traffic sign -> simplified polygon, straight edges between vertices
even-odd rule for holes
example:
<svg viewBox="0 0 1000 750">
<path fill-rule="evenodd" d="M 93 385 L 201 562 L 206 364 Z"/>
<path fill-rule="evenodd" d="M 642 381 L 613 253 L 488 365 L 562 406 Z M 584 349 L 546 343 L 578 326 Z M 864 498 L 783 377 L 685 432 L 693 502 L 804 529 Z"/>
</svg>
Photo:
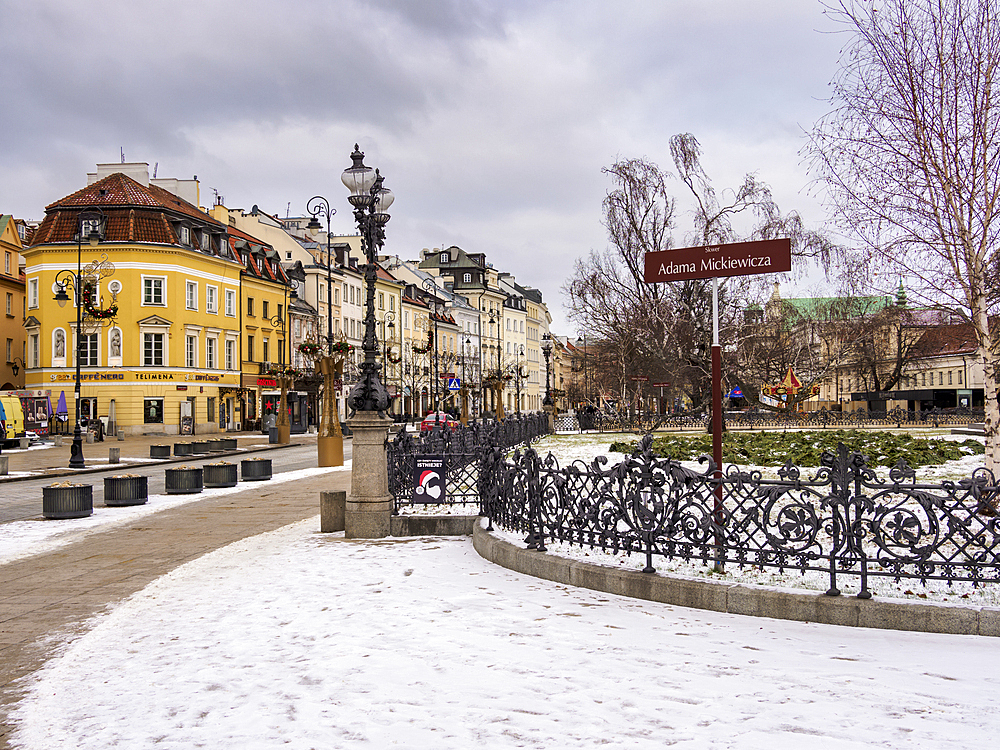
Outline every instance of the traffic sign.
<svg viewBox="0 0 1000 750">
<path fill-rule="evenodd" d="M 449 391 L 456 391 L 460 390 L 461 386 L 461 379 L 457 377 L 452 377 L 448 379 L 447 387 Z"/>
</svg>

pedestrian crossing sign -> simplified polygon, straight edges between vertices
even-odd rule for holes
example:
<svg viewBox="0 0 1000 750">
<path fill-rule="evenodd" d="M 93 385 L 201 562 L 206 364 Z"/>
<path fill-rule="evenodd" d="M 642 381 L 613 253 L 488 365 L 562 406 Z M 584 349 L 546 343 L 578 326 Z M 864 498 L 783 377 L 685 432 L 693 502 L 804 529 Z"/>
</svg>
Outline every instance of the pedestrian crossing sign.
<svg viewBox="0 0 1000 750">
<path fill-rule="evenodd" d="M 461 379 L 456 377 L 448 378 L 447 388 L 451 391 L 456 391 L 460 390 L 461 386 Z"/>
</svg>

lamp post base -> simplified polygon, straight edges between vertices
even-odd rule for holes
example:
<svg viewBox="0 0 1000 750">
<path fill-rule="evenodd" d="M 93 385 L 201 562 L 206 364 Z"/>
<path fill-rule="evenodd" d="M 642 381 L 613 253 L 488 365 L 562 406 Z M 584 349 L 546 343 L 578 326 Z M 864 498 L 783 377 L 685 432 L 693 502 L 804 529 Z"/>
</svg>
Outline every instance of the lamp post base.
<svg viewBox="0 0 1000 750">
<path fill-rule="evenodd" d="M 276 425 L 277 429 L 277 444 L 288 444 L 290 441 L 290 425 L 286 424 L 284 425 Z"/>
<path fill-rule="evenodd" d="M 346 502 L 345 513 L 345 538 L 370 539 L 387 537 L 390 533 L 391 499 L 388 489 L 387 460 L 385 442 L 392 420 L 380 416 L 375 411 L 359 411 L 348 422 L 353 433 L 351 493 Z"/>
<path fill-rule="evenodd" d="M 78 422 L 74 430 L 73 440 L 71 448 L 71 455 L 69 463 L 69 468 L 81 469 L 86 467 L 85 460 L 83 454 L 82 440 L 83 440 L 80 426 Z"/>
</svg>

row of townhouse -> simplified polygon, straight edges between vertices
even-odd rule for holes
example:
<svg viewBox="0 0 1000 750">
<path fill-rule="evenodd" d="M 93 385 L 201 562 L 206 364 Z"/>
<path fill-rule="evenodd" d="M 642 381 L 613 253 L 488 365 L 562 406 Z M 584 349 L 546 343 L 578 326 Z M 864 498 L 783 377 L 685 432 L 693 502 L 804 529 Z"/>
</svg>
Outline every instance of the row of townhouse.
<svg viewBox="0 0 1000 750">
<path fill-rule="evenodd" d="M 198 433 L 266 428 L 275 422 L 279 393 L 274 371 L 290 365 L 303 373 L 287 397 L 293 432 L 305 431 L 318 413 L 320 378 L 309 376 L 313 363 L 300 352 L 299 344 L 344 340 L 354 346 L 337 393 L 340 416 L 347 418 L 346 400 L 363 359 L 365 308 L 364 259 L 360 236 L 327 235 L 310 216 L 279 218 L 254 207 L 249 211 L 227 207 L 221 195 L 209 209 L 201 208 L 199 180 L 150 178 L 147 163 L 99 164 L 83 188 L 46 206 L 45 217 L 34 230 L 3 216 L 0 234 L 7 265 L 0 281 L 6 295 L 8 333 L 3 389 L 24 389 L 65 407 L 62 424 L 72 425 L 76 418 L 73 393 L 79 356 L 82 420 L 104 419 L 110 429 L 132 433 Z M 541 347 L 552 319 L 539 292 L 494 269 L 484 257 L 453 248 L 423 252 L 417 261 L 380 258 L 374 301 L 379 358 L 396 417 L 421 415 L 435 406 L 459 409 L 456 379 L 465 385 L 472 415 L 496 410 L 495 393 L 483 390 L 484 375 L 493 370 L 506 375 L 500 399 L 508 412 L 540 410 L 546 389 Z M 78 293 L 73 287 L 79 259 L 85 289 L 81 331 L 76 330 Z M 68 304 L 58 302 L 60 288 L 72 294 Z"/>
</svg>

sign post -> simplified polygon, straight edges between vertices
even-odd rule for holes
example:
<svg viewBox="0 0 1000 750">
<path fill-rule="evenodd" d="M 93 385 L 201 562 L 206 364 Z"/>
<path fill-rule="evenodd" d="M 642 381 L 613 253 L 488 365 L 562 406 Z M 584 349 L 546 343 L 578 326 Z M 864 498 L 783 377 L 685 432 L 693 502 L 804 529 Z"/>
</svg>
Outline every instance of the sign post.
<svg viewBox="0 0 1000 750">
<path fill-rule="evenodd" d="M 711 350 L 712 376 L 712 412 L 713 458 L 716 465 L 716 478 L 722 480 L 722 420 L 721 347 L 719 339 L 718 278 L 725 277 L 786 272 L 791 270 L 791 244 L 789 239 L 768 240 L 693 247 L 645 253 L 644 279 L 646 283 L 672 282 L 699 279 L 712 279 L 712 312 L 713 338 Z M 716 488 L 716 521 L 721 524 L 722 496 L 721 481 Z"/>
</svg>

